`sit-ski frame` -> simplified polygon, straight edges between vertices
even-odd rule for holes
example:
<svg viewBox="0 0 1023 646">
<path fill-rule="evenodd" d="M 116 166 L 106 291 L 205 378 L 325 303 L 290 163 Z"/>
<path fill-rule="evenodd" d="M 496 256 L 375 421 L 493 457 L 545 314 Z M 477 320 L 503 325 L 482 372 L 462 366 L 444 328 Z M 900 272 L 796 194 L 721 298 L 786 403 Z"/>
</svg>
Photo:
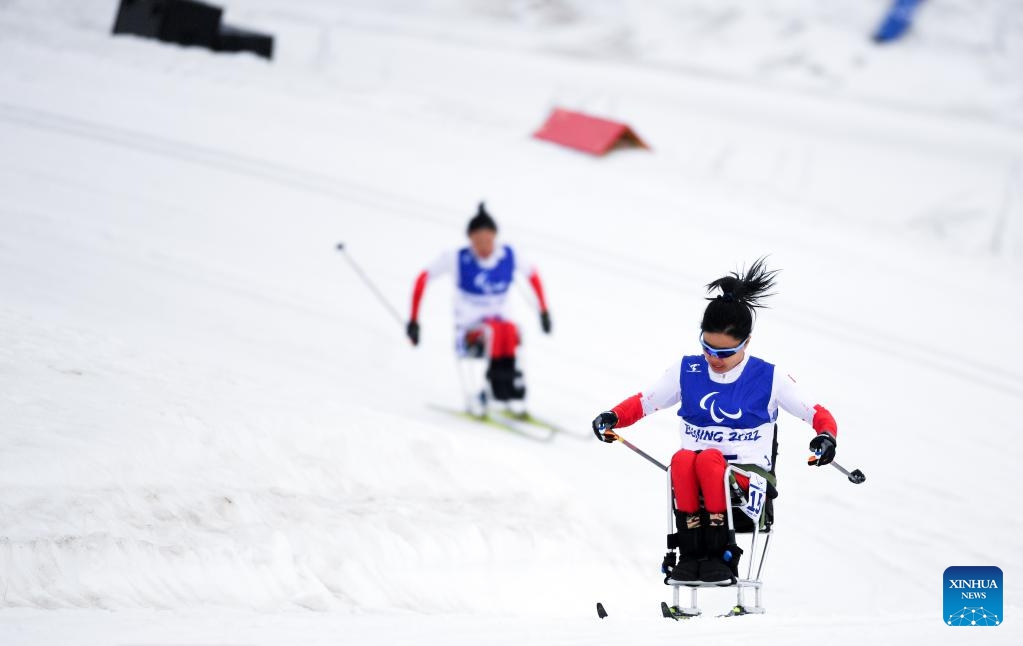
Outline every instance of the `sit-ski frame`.
<svg viewBox="0 0 1023 646">
<path fill-rule="evenodd" d="M 753 528 L 746 577 L 737 579 L 735 585 L 737 592 L 737 602 L 731 614 L 761 614 L 767 611 L 762 605 L 762 585 L 761 574 L 774 530 L 773 527 L 762 533 L 766 535 L 761 551 L 757 553 L 757 543 L 761 533 L 759 517 L 753 521 Z M 673 599 L 672 610 L 683 616 L 690 617 L 702 614 L 697 601 L 698 589 L 706 587 L 712 588 L 727 587 L 711 583 L 695 585 L 675 582 L 668 578 L 665 582 L 673 587 Z M 735 543 L 735 533 L 730 491 L 730 478 L 733 473 L 740 474 L 748 478 L 753 474 L 728 464 L 724 473 L 723 485 L 727 502 L 726 509 L 730 543 Z M 670 467 L 667 471 L 668 509 L 668 535 L 672 534 L 676 531 L 675 524 L 674 503 Z M 690 607 L 680 607 L 680 590 L 682 586 L 690 587 Z M 754 590 L 754 604 L 751 608 L 745 605 L 744 592 L 748 587 Z M 759 511 L 762 517 L 766 505 L 766 501 Z M 752 577 L 754 563 L 756 563 L 756 578 Z"/>
</svg>

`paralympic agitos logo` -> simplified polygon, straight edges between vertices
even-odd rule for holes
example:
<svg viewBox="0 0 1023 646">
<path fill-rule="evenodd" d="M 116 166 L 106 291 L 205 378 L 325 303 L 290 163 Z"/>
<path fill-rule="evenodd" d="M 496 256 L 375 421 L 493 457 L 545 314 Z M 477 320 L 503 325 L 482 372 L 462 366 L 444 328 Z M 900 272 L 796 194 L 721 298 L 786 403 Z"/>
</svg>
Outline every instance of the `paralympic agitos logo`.
<svg viewBox="0 0 1023 646">
<path fill-rule="evenodd" d="M 954 566 L 946 569 L 943 576 L 944 584 L 944 622 L 950 626 L 999 626 L 1003 620 L 1003 574 L 1000 568 L 992 566 Z"/>
<path fill-rule="evenodd" d="M 700 402 L 700 408 L 709 412 L 712 419 L 717 423 L 723 422 L 725 417 L 733 420 L 737 420 L 742 417 L 743 413 L 741 407 L 738 411 L 731 413 L 724 410 L 725 409 L 718 408 L 716 402 L 713 397 L 719 394 L 718 390 L 709 393 L 702 398 Z M 708 408 L 708 400 L 710 402 Z"/>
</svg>

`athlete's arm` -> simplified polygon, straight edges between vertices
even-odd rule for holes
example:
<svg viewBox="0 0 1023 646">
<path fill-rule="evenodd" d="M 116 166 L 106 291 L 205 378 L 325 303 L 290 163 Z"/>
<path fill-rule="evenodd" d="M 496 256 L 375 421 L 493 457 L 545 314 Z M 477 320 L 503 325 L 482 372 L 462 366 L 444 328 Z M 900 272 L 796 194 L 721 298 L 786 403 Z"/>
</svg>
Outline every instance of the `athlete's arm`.
<svg viewBox="0 0 1023 646">
<path fill-rule="evenodd" d="M 540 314 L 541 326 L 545 333 L 551 332 L 551 322 L 545 295 L 544 287 L 537 269 L 527 258 L 516 252 L 516 272 L 525 277 L 531 286 L 536 297 Z"/>
<path fill-rule="evenodd" d="M 782 409 L 810 424 L 817 434 L 828 433 L 837 438 L 837 423 L 831 413 L 814 399 L 808 396 L 798 385 L 793 378 L 776 367 L 773 388 L 773 398 Z"/>
<path fill-rule="evenodd" d="M 542 282 L 536 266 L 527 257 L 520 253 L 515 249 L 516 271 L 528 281 L 532 288 L 536 296 L 539 308 L 541 312 L 546 312 L 548 308 L 546 303 L 544 290 Z"/>
<path fill-rule="evenodd" d="M 453 272 L 457 261 L 457 255 L 453 252 L 445 252 L 424 269 L 417 277 L 414 284 L 411 307 L 410 322 L 414 322 L 418 321 L 418 316 L 421 303 L 425 290 L 429 278 L 440 276 Z"/>
<path fill-rule="evenodd" d="M 681 401 L 680 382 L 681 359 L 669 367 L 654 384 L 633 396 L 626 399 L 612 409 L 619 419 L 616 428 L 630 426 L 640 419 L 656 411 L 673 406 Z"/>
<path fill-rule="evenodd" d="M 542 282 L 538 272 L 534 268 L 528 276 L 528 280 L 533 289 L 538 301 L 539 308 L 542 313 L 548 311 Z"/>
</svg>

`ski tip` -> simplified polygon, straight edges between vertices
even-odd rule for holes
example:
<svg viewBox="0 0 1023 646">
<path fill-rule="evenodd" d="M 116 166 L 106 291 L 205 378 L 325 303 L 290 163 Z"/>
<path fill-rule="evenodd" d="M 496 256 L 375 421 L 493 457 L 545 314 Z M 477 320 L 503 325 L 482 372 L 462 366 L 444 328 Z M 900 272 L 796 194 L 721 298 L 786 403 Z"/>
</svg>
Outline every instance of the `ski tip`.
<svg viewBox="0 0 1023 646">
<path fill-rule="evenodd" d="M 679 616 L 674 612 L 673 613 L 673 608 L 669 607 L 667 603 L 662 601 L 660 605 L 662 614 L 663 617 L 677 621 L 679 620 Z"/>
<path fill-rule="evenodd" d="M 691 619 L 700 615 L 700 611 L 697 609 L 686 609 L 690 612 L 685 612 L 677 606 L 670 606 L 665 602 L 661 602 L 660 606 L 663 617 L 671 619 L 675 621 L 679 621 Z"/>
<path fill-rule="evenodd" d="M 598 602 L 597 601 L 596 606 L 597 613 L 599 618 L 603 619 L 607 617 L 608 615 L 602 603 Z"/>
</svg>

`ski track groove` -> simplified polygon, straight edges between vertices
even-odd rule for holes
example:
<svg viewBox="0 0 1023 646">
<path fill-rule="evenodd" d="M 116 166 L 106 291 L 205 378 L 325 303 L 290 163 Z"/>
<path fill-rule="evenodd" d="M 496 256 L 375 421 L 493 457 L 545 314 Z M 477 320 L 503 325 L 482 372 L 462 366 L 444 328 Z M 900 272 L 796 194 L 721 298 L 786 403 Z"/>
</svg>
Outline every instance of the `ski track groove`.
<svg viewBox="0 0 1023 646">
<path fill-rule="evenodd" d="M 451 227 L 451 219 L 437 214 L 453 211 L 445 206 L 394 194 L 320 173 L 198 145 L 165 138 L 8 103 L 0 103 L 0 119 L 12 123 L 97 141 L 136 151 L 141 151 L 251 177 L 258 177 L 300 190 L 315 192 L 367 207 L 382 209 L 394 217 L 417 222 L 426 221 L 445 228 Z M 884 332 L 855 325 L 840 319 L 831 319 L 812 309 L 793 305 L 794 314 L 780 314 L 781 318 L 796 322 L 826 337 L 837 338 L 875 350 L 886 357 L 897 356 L 911 363 L 919 363 L 933 368 L 949 376 L 972 383 L 979 383 L 1023 400 L 1023 375 L 960 356 L 941 358 L 921 344 Z M 602 262 L 597 267 L 603 271 L 611 271 L 606 262 L 610 257 L 618 263 L 612 271 L 617 275 L 630 275 L 650 284 L 657 284 L 671 290 L 677 289 L 676 279 L 684 273 L 666 269 L 654 263 L 639 263 L 603 249 L 595 249 L 590 253 L 566 254 L 565 238 L 528 227 L 519 227 L 533 239 L 534 245 L 556 251 L 560 257 L 577 256 L 588 266 L 594 266 L 593 259 L 600 258 Z M 827 325 L 817 324 L 816 319 L 827 320 Z M 638 264 L 642 264 L 643 273 L 635 271 Z"/>
</svg>

